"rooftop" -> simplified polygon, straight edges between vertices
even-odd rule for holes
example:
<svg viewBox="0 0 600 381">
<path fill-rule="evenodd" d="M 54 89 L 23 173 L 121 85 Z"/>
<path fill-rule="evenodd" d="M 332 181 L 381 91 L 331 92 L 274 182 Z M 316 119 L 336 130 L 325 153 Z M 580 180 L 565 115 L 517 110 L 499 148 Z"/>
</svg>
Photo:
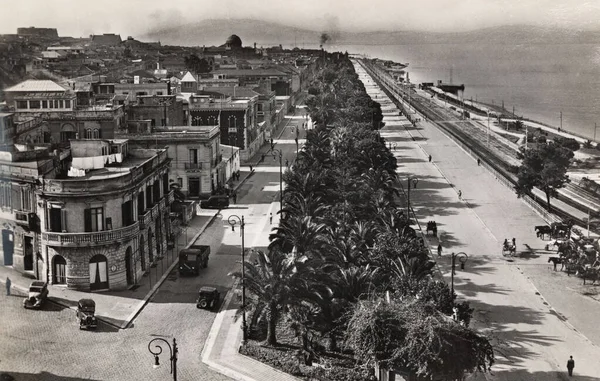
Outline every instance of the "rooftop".
<svg viewBox="0 0 600 381">
<path fill-rule="evenodd" d="M 51 80 L 27 80 L 4 90 L 6 92 L 64 92 L 68 90 L 66 89 L 55 82 Z"/>
<path fill-rule="evenodd" d="M 183 82 L 197 82 L 196 78 L 192 75 L 192 73 L 188 71 L 183 77 L 181 80 Z"/>
</svg>

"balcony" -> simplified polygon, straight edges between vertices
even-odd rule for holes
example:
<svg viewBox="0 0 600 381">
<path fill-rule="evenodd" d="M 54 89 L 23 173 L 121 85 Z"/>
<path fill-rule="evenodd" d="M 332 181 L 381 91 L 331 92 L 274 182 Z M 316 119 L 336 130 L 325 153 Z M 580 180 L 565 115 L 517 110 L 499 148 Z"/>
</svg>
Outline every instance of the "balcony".
<svg viewBox="0 0 600 381">
<path fill-rule="evenodd" d="M 202 164 L 204 163 L 184 163 L 185 169 L 188 170 L 202 170 Z"/>
<path fill-rule="evenodd" d="M 144 229 L 150 226 L 151 226 L 152 219 L 157 215 L 158 215 L 159 209 L 159 203 L 156 203 L 151 209 L 147 209 L 143 214 L 141 214 L 139 219 L 140 225 L 140 229 Z"/>
<path fill-rule="evenodd" d="M 168 200 L 167 201 L 168 204 L 172 204 L 174 202 L 175 198 L 174 194 L 174 190 L 170 190 L 170 191 L 167 195 Z"/>
<path fill-rule="evenodd" d="M 42 239 L 47 245 L 54 246 L 70 247 L 85 246 L 99 246 L 121 241 L 135 237 L 139 235 L 139 223 L 137 222 L 129 226 L 106 231 L 94 232 L 71 233 L 42 232 Z"/>
</svg>

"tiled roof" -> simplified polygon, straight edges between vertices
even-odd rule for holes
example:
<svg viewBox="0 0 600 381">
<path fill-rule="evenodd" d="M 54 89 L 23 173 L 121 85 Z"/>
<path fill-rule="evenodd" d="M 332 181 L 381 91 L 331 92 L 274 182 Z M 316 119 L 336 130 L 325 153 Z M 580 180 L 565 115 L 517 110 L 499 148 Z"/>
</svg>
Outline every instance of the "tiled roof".
<svg viewBox="0 0 600 381">
<path fill-rule="evenodd" d="M 192 73 L 188 71 L 181 80 L 181 82 L 197 82 L 196 78 L 194 77 Z"/>
<path fill-rule="evenodd" d="M 49 80 L 27 80 L 9 88 L 5 89 L 5 92 L 63 92 L 67 90 L 53 81 Z"/>
<path fill-rule="evenodd" d="M 213 74 L 226 74 L 232 76 L 237 76 L 235 75 L 244 76 L 263 76 L 267 75 L 274 76 L 280 76 L 288 74 L 280 70 L 276 69 L 269 68 L 269 69 L 260 68 L 258 69 L 225 69 L 215 70 L 210 73 Z"/>
</svg>

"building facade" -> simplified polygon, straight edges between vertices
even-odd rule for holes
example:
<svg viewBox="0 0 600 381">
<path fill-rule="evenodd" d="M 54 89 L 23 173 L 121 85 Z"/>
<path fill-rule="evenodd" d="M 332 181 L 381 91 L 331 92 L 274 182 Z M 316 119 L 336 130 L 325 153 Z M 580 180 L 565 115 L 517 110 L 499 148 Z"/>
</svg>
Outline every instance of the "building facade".
<svg viewBox="0 0 600 381">
<path fill-rule="evenodd" d="M 88 139 L 71 142 L 72 161 L 68 176 L 44 179 L 36 193 L 39 218 L 41 222 L 41 254 L 46 260 L 46 274 L 44 278 L 52 284 L 64 284 L 69 288 L 87 291 L 124 289 L 135 284 L 150 267 L 154 263 L 166 253 L 168 237 L 170 233 L 169 212 L 173 196 L 168 187 L 169 160 L 166 150 L 146 149 L 130 149 L 127 140 L 108 140 Z"/>
</svg>

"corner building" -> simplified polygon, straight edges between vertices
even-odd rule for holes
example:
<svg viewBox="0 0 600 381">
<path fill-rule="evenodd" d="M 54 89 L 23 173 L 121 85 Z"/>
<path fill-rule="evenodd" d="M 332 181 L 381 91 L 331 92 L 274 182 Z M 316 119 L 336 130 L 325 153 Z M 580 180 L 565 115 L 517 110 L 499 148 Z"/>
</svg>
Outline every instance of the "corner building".
<svg viewBox="0 0 600 381">
<path fill-rule="evenodd" d="M 72 163 L 67 176 L 41 180 L 37 193 L 37 203 L 41 226 L 41 250 L 47 264 L 46 277 L 51 284 L 64 284 L 69 288 L 85 291 L 120 290 L 136 284 L 150 266 L 165 254 L 167 247 L 167 238 L 170 233 L 169 213 L 173 195 L 168 188 L 169 158 L 165 149 L 130 149 L 126 139 L 86 139 L 82 140 L 71 140 Z"/>
</svg>

